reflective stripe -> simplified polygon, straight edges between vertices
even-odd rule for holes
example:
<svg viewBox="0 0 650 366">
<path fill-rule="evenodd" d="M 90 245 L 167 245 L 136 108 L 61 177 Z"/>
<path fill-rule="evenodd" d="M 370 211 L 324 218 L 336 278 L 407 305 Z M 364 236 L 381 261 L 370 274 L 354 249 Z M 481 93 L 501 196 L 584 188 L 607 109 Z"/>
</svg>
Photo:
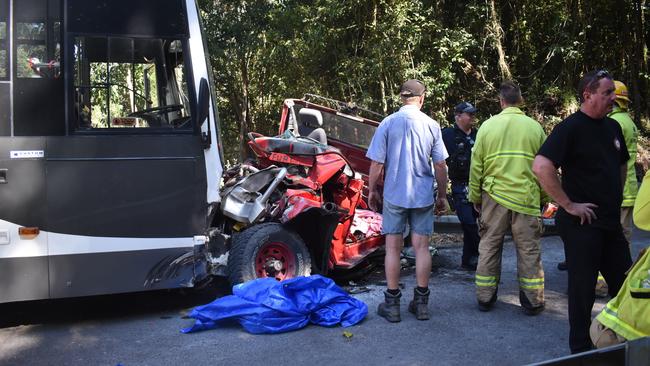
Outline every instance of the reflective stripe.
<svg viewBox="0 0 650 366">
<path fill-rule="evenodd" d="M 498 280 L 496 276 L 483 276 L 476 274 L 475 277 L 475 283 L 477 286 L 486 287 L 496 287 L 498 282 Z"/>
<path fill-rule="evenodd" d="M 492 280 L 496 281 L 497 277 L 495 276 L 484 276 L 477 274 L 475 274 L 476 279 L 483 280 Z"/>
<path fill-rule="evenodd" d="M 534 155 L 529 152 L 523 151 L 501 151 L 489 155 L 488 154 L 484 160 L 486 162 L 499 158 L 506 157 L 520 157 L 524 158 L 528 160 L 534 160 Z"/>
<path fill-rule="evenodd" d="M 618 313 L 616 308 L 607 303 L 607 305 L 599 315 L 597 318 L 603 325 L 611 329 L 616 333 L 629 340 L 643 337 L 648 336 L 643 333 L 638 331 L 624 322 L 618 318 Z"/>
<path fill-rule="evenodd" d="M 624 207 L 628 207 L 633 205 L 635 201 L 636 197 L 636 195 L 624 195 L 623 197 L 622 206 Z"/>
<path fill-rule="evenodd" d="M 637 298 L 633 295 L 636 291 L 640 291 L 640 278 L 645 277 L 647 272 L 650 267 L 650 251 L 648 251 L 638 260 L 629 272 L 626 279 L 616 297 L 609 301 L 603 310 L 598 314 L 597 318 L 604 326 L 609 328 L 616 333 L 627 340 L 632 340 L 643 337 L 650 336 L 650 317 L 648 317 L 650 303 L 648 299 Z"/>
<path fill-rule="evenodd" d="M 475 281 L 476 286 L 483 287 L 496 287 L 496 282 L 492 283 L 482 283 L 477 280 L 476 283 Z"/>
<path fill-rule="evenodd" d="M 543 289 L 544 287 L 544 278 L 526 278 L 520 277 L 519 279 L 520 283 L 520 287 L 524 289 Z"/>
<path fill-rule="evenodd" d="M 599 272 L 598 278 L 597 276 L 597 281 L 605 281 L 605 279 Z"/>
<path fill-rule="evenodd" d="M 494 192 L 488 192 L 497 203 L 502 203 L 498 201 L 502 200 L 506 202 L 523 208 L 534 209 L 538 210 L 539 208 L 535 206 L 529 205 L 524 204 L 516 201 L 512 198 L 506 196 L 502 194 L 498 194 Z"/>
<path fill-rule="evenodd" d="M 617 308 L 614 307 L 608 303 L 607 303 L 606 307 L 603 310 L 607 313 L 615 317 L 619 317 L 618 316 Z"/>
</svg>

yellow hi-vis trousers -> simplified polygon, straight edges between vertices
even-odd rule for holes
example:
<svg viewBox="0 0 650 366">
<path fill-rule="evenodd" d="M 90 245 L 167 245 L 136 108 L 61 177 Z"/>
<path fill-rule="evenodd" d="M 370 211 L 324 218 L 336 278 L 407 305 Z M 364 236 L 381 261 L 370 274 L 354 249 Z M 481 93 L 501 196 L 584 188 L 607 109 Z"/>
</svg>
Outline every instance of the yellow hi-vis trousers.
<svg viewBox="0 0 650 366">
<path fill-rule="evenodd" d="M 511 229 L 517 253 L 517 268 L 520 292 L 520 301 L 522 306 L 529 308 L 537 307 L 544 304 L 544 274 L 541 261 L 540 239 L 543 229 L 542 218 L 516 212 L 508 209 L 495 202 L 487 193 L 482 192 L 482 206 L 479 221 L 479 231 L 481 238 L 479 245 L 479 259 L 475 277 L 476 291 L 478 301 L 488 303 L 496 294 L 501 273 L 502 252 L 504 237 L 508 229 Z"/>
</svg>

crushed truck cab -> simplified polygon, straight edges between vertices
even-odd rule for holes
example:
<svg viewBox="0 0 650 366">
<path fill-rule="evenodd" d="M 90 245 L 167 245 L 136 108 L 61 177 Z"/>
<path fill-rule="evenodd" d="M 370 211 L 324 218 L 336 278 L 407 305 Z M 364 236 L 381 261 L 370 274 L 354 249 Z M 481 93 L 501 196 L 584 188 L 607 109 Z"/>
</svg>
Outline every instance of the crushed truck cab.
<svg viewBox="0 0 650 366">
<path fill-rule="evenodd" d="M 289 99 L 284 102 L 279 134 L 273 137 L 252 133 L 248 133 L 248 145 L 256 159 L 230 168 L 224 173 L 220 212 L 214 219 L 211 241 L 209 256 L 213 265 L 213 273 L 227 275 L 232 283 L 238 283 L 261 277 L 272 277 L 278 280 L 316 273 L 324 274 L 354 269 L 384 244 L 384 238 L 376 224 L 374 231 L 368 223 L 381 222 L 381 216 L 367 210 L 364 191 L 369 163 L 365 157 L 365 150 L 379 122 L 363 118 L 304 100 Z M 341 136 L 362 137 L 362 141 L 344 140 Z M 227 261 L 222 260 L 227 252 Z"/>
</svg>

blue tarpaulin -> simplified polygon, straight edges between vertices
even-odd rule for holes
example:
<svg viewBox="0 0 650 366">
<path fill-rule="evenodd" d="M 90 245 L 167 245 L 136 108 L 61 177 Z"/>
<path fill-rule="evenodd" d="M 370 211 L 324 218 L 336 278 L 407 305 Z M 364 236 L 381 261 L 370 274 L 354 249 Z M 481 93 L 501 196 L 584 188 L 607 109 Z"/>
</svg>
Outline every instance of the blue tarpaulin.
<svg viewBox="0 0 650 366">
<path fill-rule="evenodd" d="M 266 333 L 280 333 L 302 328 L 310 323 L 328 327 L 340 324 L 345 327 L 354 325 L 363 320 L 367 314 L 367 304 L 352 297 L 335 284 L 331 279 L 318 275 L 299 277 L 279 282 L 271 278 L 263 278 L 247 282 L 233 287 L 233 295 L 225 296 L 205 305 L 194 308 L 188 317 L 196 319 L 194 326 L 181 330 L 185 333 L 216 328 L 221 324 L 232 321 L 238 321 L 248 332 L 257 334 Z"/>
</svg>

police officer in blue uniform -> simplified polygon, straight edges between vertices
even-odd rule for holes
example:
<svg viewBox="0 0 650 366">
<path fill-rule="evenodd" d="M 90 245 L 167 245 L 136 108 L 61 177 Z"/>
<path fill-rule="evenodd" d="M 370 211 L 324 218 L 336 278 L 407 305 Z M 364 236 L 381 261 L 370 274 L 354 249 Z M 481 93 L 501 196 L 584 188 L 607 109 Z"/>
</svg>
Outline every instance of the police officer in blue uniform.
<svg viewBox="0 0 650 366">
<path fill-rule="evenodd" d="M 461 223 L 463 231 L 463 249 L 461 266 L 468 270 L 476 270 L 478 259 L 478 247 L 480 239 L 477 222 L 478 213 L 474 209 L 472 203 L 467 199 L 471 155 L 471 151 L 476 138 L 476 130 L 473 126 L 477 109 L 471 103 L 463 102 L 455 106 L 454 111 L 455 121 L 454 126 L 445 128 L 442 132 L 443 140 L 449 154 L 447 159 L 448 173 L 452 189 L 452 204 Z"/>
</svg>

